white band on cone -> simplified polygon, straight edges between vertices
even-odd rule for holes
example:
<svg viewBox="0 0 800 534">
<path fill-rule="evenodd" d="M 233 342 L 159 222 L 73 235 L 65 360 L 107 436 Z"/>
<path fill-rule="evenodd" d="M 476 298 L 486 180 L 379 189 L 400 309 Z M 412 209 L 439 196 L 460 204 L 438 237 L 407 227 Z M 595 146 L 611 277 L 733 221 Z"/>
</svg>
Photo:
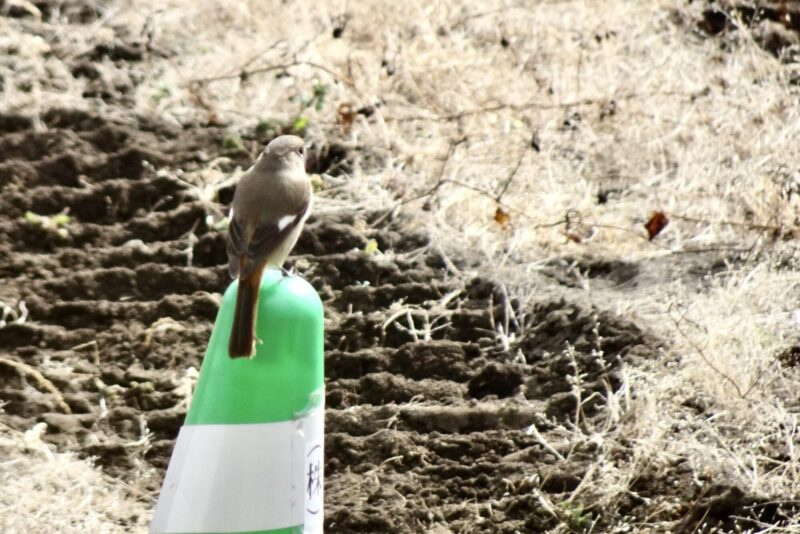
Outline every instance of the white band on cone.
<svg viewBox="0 0 800 534">
<path fill-rule="evenodd" d="M 168 468 L 151 527 L 151 533 L 217 532 L 250 532 L 302 526 L 305 533 L 323 533 L 323 440 L 324 410 L 319 408 L 301 418 L 291 421 L 257 424 L 210 425 L 186 425 L 182 427 Z"/>
</svg>

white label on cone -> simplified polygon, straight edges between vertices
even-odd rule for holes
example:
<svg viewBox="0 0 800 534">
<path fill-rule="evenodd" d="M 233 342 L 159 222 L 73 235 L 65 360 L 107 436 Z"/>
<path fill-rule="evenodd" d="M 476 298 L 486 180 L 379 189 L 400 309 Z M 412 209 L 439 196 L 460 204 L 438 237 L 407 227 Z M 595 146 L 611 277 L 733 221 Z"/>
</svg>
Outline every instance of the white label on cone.
<svg viewBox="0 0 800 534">
<path fill-rule="evenodd" d="M 322 533 L 323 529 L 324 465 L 324 417 L 323 410 L 318 410 L 308 417 L 309 421 L 305 426 L 308 432 L 305 437 L 305 458 L 306 470 L 304 528 L 304 533 Z"/>
<path fill-rule="evenodd" d="M 217 532 L 249 532 L 302 526 L 305 533 L 323 533 L 323 440 L 324 410 L 319 408 L 294 421 L 256 424 L 208 425 L 186 425 L 181 428 L 165 478 L 151 527 L 151 533 Z"/>
</svg>

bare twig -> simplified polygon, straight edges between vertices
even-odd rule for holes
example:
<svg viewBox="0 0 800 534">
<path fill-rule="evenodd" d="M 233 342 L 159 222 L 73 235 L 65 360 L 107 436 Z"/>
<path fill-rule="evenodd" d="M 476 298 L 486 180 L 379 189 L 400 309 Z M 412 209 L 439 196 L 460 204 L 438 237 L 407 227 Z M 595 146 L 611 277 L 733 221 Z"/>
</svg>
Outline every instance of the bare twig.
<svg viewBox="0 0 800 534">
<path fill-rule="evenodd" d="M 247 78 L 255 74 L 261 74 L 274 71 L 287 70 L 290 68 L 298 66 L 306 66 L 326 72 L 334 78 L 352 88 L 354 85 L 353 81 L 345 76 L 339 74 L 329 68 L 314 62 L 298 60 L 279 64 L 274 64 L 248 70 L 243 69 L 233 74 L 227 74 L 201 78 L 197 78 L 189 80 L 189 84 L 207 84 L 218 81 L 240 78 Z"/>
<path fill-rule="evenodd" d="M 525 429 L 527 434 L 532 435 L 543 448 L 550 453 L 556 457 L 559 461 L 565 461 L 565 457 L 546 440 L 538 430 L 534 423 Z"/>
<path fill-rule="evenodd" d="M 49 392 L 55 399 L 56 403 L 63 412 L 67 414 L 72 414 L 71 410 L 65 401 L 62 395 L 51 381 L 44 376 L 40 371 L 24 363 L 3 357 L 0 357 L 0 363 L 14 369 L 24 376 L 28 376 L 34 379 L 41 387 Z"/>
<path fill-rule="evenodd" d="M 451 142 L 443 163 L 440 169 L 439 175 L 436 184 L 427 192 L 422 194 L 416 198 L 407 199 L 402 201 L 403 204 L 422 198 L 429 196 L 436 192 L 443 184 L 449 182 L 444 176 L 448 165 L 457 148 L 468 140 L 465 136 Z"/>
<path fill-rule="evenodd" d="M 236 74 L 240 73 L 245 69 L 274 49 L 281 44 L 286 42 L 286 39 L 281 38 L 275 41 L 265 49 L 253 55 L 244 63 L 237 68 L 235 72 Z M 231 74 L 234 74 L 234 71 L 230 71 Z"/>
<path fill-rule="evenodd" d="M 392 207 L 372 223 L 374 226 L 381 223 L 398 209 L 404 205 L 429 196 L 435 193 L 445 183 L 449 181 L 443 177 L 449 162 L 458 147 L 467 141 L 466 136 L 461 138 L 451 141 L 446 155 L 440 169 L 438 178 L 435 184 L 425 192 L 406 198 L 400 200 Z"/>
<path fill-rule="evenodd" d="M 528 152 L 527 145 L 524 151 L 521 153 L 515 166 L 504 184 L 502 188 L 496 197 L 496 200 L 499 204 L 501 201 L 503 196 L 506 192 L 520 168 L 525 157 Z"/>
<path fill-rule="evenodd" d="M 100 360 L 99 347 L 97 340 L 92 340 L 92 341 L 80 344 L 69 349 L 73 351 L 78 351 L 87 348 L 92 348 L 93 364 L 99 369 L 101 364 Z"/>
<path fill-rule="evenodd" d="M 484 11 L 477 12 L 462 16 L 462 17 L 451 24 L 450 29 L 451 31 L 459 28 L 467 22 L 471 20 L 498 13 L 502 12 L 506 12 L 512 8 L 506 7 L 502 7 Z"/>
<path fill-rule="evenodd" d="M 703 350 L 681 327 L 681 322 L 688 319 L 685 318 L 685 312 L 681 314 L 679 319 L 676 320 L 672 315 L 671 312 L 675 305 L 671 304 L 668 310 L 668 315 L 673 322 L 677 330 L 687 341 L 690 345 L 710 368 L 733 386 L 740 398 L 745 399 L 748 392 L 743 392 L 738 383 L 733 378 L 718 367 L 710 360 Z"/>
<path fill-rule="evenodd" d="M 501 207 L 507 210 L 518 214 L 530 220 L 536 219 L 524 210 L 501 200 L 492 191 L 457 180 L 443 177 L 444 171 L 454 151 L 454 147 L 462 141 L 451 145 L 441 170 L 439 178 L 435 184 L 425 192 L 399 200 L 396 204 L 370 224 L 377 225 L 384 221 L 399 208 L 409 203 L 428 197 L 436 192 L 445 184 L 449 184 L 473 191 L 496 202 Z M 532 229 L 549 228 L 563 225 L 569 227 L 577 210 L 568 210 L 563 218 L 553 222 L 533 224 L 527 227 Z M 586 225 L 597 228 L 602 228 L 631 234 L 647 242 L 652 243 L 640 232 L 624 227 L 613 225 L 587 222 Z M 506 184 L 513 178 L 513 172 Z"/>
<path fill-rule="evenodd" d="M 784 228 L 780 226 L 744 222 L 727 220 L 713 220 L 691 217 L 678 214 L 670 213 L 670 216 L 674 219 L 703 224 L 726 225 L 741 227 L 755 230 L 781 233 Z"/>
<path fill-rule="evenodd" d="M 634 93 L 604 98 L 587 98 L 558 103 L 543 103 L 536 101 L 519 104 L 505 103 L 497 103 L 478 108 L 440 115 L 414 115 L 402 117 L 384 117 L 388 121 L 392 120 L 398 122 L 425 120 L 437 122 L 446 122 L 455 121 L 467 117 L 507 110 L 515 111 L 565 109 L 601 104 L 605 104 L 610 101 L 625 100 L 633 100 L 644 98 L 671 96 L 680 96 L 692 99 L 700 96 L 701 92 L 663 91 L 651 93 Z"/>
<path fill-rule="evenodd" d="M 449 184 L 473 191 L 495 202 L 502 208 L 508 211 L 516 213 L 530 220 L 536 220 L 533 216 L 522 209 L 503 201 L 502 198 L 519 170 L 528 151 L 527 148 L 521 153 L 514 168 L 509 175 L 499 193 L 494 192 L 459 180 L 445 177 L 445 172 L 457 148 L 467 141 L 467 137 L 463 136 L 450 142 L 450 144 L 439 172 L 437 180 L 434 185 L 423 192 L 398 200 L 396 204 L 370 224 L 378 225 L 389 217 L 401 207 L 412 202 L 426 198 L 436 193 L 444 184 Z M 568 210 L 563 219 L 549 223 L 541 223 L 527 226 L 534 229 L 554 227 L 562 225 L 569 227 L 573 222 L 577 210 Z M 644 234 L 631 229 L 613 225 L 593 223 L 585 223 L 589 226 L 597 228 L 603 228 L 632 234 L 645 241 L 650 242 Z"/>
</svg>

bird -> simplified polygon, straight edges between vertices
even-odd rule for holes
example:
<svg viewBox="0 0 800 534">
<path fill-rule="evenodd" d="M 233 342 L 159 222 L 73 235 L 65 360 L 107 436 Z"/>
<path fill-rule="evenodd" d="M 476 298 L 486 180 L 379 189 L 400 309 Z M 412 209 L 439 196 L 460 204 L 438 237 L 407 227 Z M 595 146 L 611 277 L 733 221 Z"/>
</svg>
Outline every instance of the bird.
<svg viewBox="0 0 800 534">
<path fill-rule="evenodd" d="M 255 327 L 259 292 L 263 271 L 267 268 L 281 268 L 297 241 L 312 208 L 312 189 L 310 180 L 305 171 L 305 143 L 302 138 L 291 135 L 283 135 L 274 139 L 267 145 L 251 168 L 243 174 L 235 191 L 229 218 L 227 248 L 229 273 L 233 279 L 238 278 L 238 286 L 228 349 L 230 358 L 252 357 L 255 351 Z"/>
</svg>

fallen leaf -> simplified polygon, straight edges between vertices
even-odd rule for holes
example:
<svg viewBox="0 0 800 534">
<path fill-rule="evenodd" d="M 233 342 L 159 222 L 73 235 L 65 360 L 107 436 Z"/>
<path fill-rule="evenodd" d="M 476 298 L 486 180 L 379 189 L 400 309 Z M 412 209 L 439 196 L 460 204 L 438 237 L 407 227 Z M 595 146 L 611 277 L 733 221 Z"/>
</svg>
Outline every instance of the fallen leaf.
<svg viewBox="0 0 800 534">
<path fill-rule="evenodd" d="M 357 113 L 354 109 L 352 103 L 344 102 L 339 105 L 337 109 L 337 122 L 345 132 L 349 132 L 354 122 Z"/>
<path fill-rule="evenodd" d="M 650 218 L 644 225 L 648 233 L 648 239 L 652 241 L 669 223 L 669 219 L 665 212 L 659 211 L 654 211 Z"/>
<path fill-rule="evenodd" d="M 504 210 L 499 206 L 495 210 L 494 220 L 499 224 L 505 229 L 510 228 L 511 217 L 509 213 Z"/>
</svg>

